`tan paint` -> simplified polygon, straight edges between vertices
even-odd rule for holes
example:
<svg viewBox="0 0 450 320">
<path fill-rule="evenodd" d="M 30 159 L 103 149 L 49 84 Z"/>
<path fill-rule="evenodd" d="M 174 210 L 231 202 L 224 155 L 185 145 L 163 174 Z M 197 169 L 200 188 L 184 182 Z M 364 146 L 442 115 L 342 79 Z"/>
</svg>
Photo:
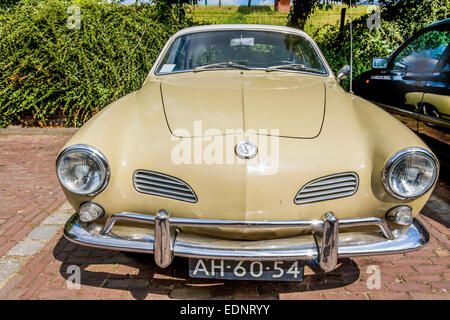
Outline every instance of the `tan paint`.
<svg viewBox="0 0 450 320">
<path fill-rule="evenodd" d="M 107 107 L 86 123 L 65 145 L 85 144 L 95 147 L 105 155 L 111 168 L 111 179 L 105 190 L 95 197 L 80 197 L 65 191 L 67 198 L 76 210 L 83 201 L 95 201 L 105 208 L 107 217 L 114 213 L 124 211 L 154 215 L 162 207 L 176 217 L 219 219 L 258 220 L 320 219 L 326 211 L 333 211 L 338 219 L 360 217 L 383 217 L 389 209 L 400 204 L 409 204 L 415 217 L 425 204 L 432 191 L 416 200 L 401 201 L 390 196 L 384 189 L 381 182 L 381 172 L 387 160 L 400 150 L 410 147 L 428 148 L 417 136 L 388 113 L 368 102 L 345 92 L 338 84 L 334 76 L 323 77 L 291 72 L 270 72 L 253 70 L 245 71 L 214 71 L 157 76 L 151 73 L 141 89 L 126 96 Z M 176 139 L 171 133 L 166 122 L 166 114 L 171 126 L 190 126 L 193 120 L 203 119 L 208 127 L 235 128 L 242 120 L 237 97 L 240 86 L 244 89 L 244 110 L 245 126 L 258 126 L 277 127 L 288 135 L 315 137 L 306 139 L 301 138 L 281 137 L 279 141 L 279 172 L 267 176 L 264 165 L 245 161 L 234 164 L 175 164 L 171 159 L 171 150 L 183 139 L 193 144 L 202 142 L 202 137 Z M 294 204 L 293 199 L 300 188 L 309 181 L 328 175 L 348 171 L 356 171 L 360 180 L 358 192 L 350 197 L 299 205 Z M 139 193 L 133 188 L 132 175 L 136 169 L 146 169 L 171 175 L 187 182 L 197 194 L 199 200 L 195 204 Z M 184 229 L 184 233 L 204 233 L 222 238 L 265 239 L 293 235 L 301 232 L 290 230 L 226 230 L 214 229 L 202 230 Z M 132 236 L 138 236 L 149 232 L 148 226 L 116 226 L 112 231 Z M 165 114 L 161 99 L 161 83 L 170 96 Z M 259 154 L 266 151 L 264 146 L 259 146 Z M 320 102 L 324 97 L 326 101 L 325 108 Z M 187 99 L 183 102 L 175 93 Z M 182 107 L 189 108 L 189 112 L 183 111 Z"/>
<path fill-rule="evenodd" d="M 276 72 L 271 73 L 261 72 L 243 72 L 237 70 L 219 71 L 206 71 L 195 73 L 182 73 L 162 77 L 161 87 L 164 109 L 171 132 L 175 135 L 181 137 L 188 137 L 201 136 L 194 128 L 195 121 L 202 121 L 203 136 L 210 136 L 225 134 L 227 129 L 245 130 L 252 129 L 278 129 L 281 136 L 311 138 L 319 134 L 323 120 L 325 105 L 325 88 L 322 77 L 310 76 L 298 77 L 296 73 Z"/>
<path fill-rule="evenodd" d="M 406 93 L 405 96 L 406 103 L 415 107 L 418 107 L 422 101 L 423 97 L 423 92 L 408 92 L 410 93 Z"/>
<path fill-rule="evenodd" d="M 404 95 L 407 103 L 416 107 L 421 103 L 428 104 L 433 106 L 437 109 L 443 119 L 450 119 L 450 96 L 429 93 L 417 92 L 411 92 Z"/>
<path fill-rule="evenodd" d="M 243 82 L 245 122 L 245 129 L 278 129 L 280 136 L 291 137 L 312 138 L 317 136 L 320 132 L 322 125 L 325 109 L 325 85 L 322 77 L 305 75 L 301 77 L 294 73 L 281 72 L 268 74 L 263 72 L 248 72 L 243 74 Z"/>
<path fill-rule="evenodd" d="M 431 105 L 435 107 L 443 118 L 449 120 L 450 118 L 450 96 L 441 95 L 437 94 L 425 93 L 424 95 L 423 102 Z"/>
<path fill-rule="evenodd" d="M 241 75 L 239 71 L 234 70 L 230 70 L 225 77 L 218 76 L 217 72 L 213 71 L 207 71 L 195 73 L 183 73 L 177 74 L 164 78 L 161 84 L 161 88 L 166 116 L 172 133 L 181 137 L 202 136 L 194 131 L 194 121 L 202 121 L 202 131 L 206 132 L 205 136 L 216 135 L 215 131 L 219 130 L 225 134 L 226 129 L 242 129 L 243 125 L 242 102 L 242 94 Z M 206 92 L 209 99 L 198 98 L 204 96 Z M 225 71 L 219 71 L 222 75 Z"/>
</svg>

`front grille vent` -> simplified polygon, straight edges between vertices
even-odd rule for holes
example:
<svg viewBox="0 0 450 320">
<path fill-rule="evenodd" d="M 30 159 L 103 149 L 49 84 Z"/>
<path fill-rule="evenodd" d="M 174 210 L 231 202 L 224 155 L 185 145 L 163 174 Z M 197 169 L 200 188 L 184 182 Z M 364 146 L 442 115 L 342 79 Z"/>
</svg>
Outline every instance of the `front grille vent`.
<svg viewBox="0 0 450 320">
<path fill-rule="evenodd" d="M 147 194 L 169 198 L 193 203 L 197 202 L 197 196 L 189 185 L 180 179 L 157 172 L 145 170 L 136 170 L 133 176 L 133 181 L 135 189 L 139 192 Z"/>
<path fill-rule="evenodd" d="M 357 191 L 359 183 L 358 175 L 353 172 L 343 173 L 335 174 L 319 178 L 308 183 L 302 187 L 295 197 L 294 202 L 296 204 L 301 204 L 321 201 L 345 197 L 353 195 Z"/>
</svg>

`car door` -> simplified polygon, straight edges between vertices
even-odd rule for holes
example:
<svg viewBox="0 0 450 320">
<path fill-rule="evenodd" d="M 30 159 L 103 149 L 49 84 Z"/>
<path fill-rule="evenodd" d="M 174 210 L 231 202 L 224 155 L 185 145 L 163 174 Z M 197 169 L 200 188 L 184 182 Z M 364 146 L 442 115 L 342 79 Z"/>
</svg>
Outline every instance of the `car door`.
<svg viewBox="0 0 450 320">
<path fill-rule="evenodd" d="M 363 97 L 376 103 L 390 111 L 392 111 L 399 120 L 406 124 L 413 130 L 417 130 L 419 115 L 424 92 L 425 81 L 428 75 L 424 74 L 424 68 L 422 68 L 423 59 L 422 56 L 428 53 L 429 49 L 426 40 L 429 36 L 429 32 L 426 28 L 411 37 L 396 50 L 388 59 L 387 66 L 381 69 L 373 69 L 361 78 L 355 92 Z M 400 116 L 398 112 L 393 112 L 391 108 L 407 112 Z M 437 61 L 431 60 L 437 64 Z"/>
<path fill-rule="evenodd" d="M 450 24 L 436 28 L 424 29 L 406 42 L 390 57 L 387 68 L 387 72 L 392 82 L 391 87 L 394 96 L 390 100 L 390 104 L 394 106 L 409 108 L 420 113 L 424 93 L 435 90 L 435 86 L 441 86 L 445 79 L 437 80 L 443 76 L 442 74 L 437 75 L 436 71 L 447 51 L 449 35 L 448 27 Z"/>
<path fill-rule="evenodd" d="M 378 67 L 364 73 L 358 78 L 354 85 L 355 93 L 377 104 L 390 112 L 402 122 L 412 129 L 450 144 L 450 47 L 449 43 L 450 35 L 450 19 L 426 27 L 414 35 L 398 48 L 388 59 L 385 67 Z"/>
<path fill-rule="evenodd" d="M 450 48 L 449 44 L 450 34 L 450 23 L 424 29 L 409 39 L 391 55 L 386 68 L 371 76 L 370 81 L 376 89 L 378 96 L 375 101 L 411 112 L 411 117 L 407 121 L 410 128 L 415 129 L 449 143 L 448 129 L 450 128 L 450 92 L 449 88 L 450 66 L 449 62 Z M 431 120 L 438 119 L 440 123 Z"/>
</svg>

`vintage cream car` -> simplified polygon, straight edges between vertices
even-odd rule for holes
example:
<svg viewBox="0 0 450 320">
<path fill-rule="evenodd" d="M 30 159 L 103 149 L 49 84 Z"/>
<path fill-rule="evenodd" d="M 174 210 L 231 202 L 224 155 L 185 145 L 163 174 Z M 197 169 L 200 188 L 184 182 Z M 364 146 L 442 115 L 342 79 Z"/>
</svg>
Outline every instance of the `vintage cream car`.
<svg viewBox="0 0 450 320">
<path fill-rule="evenodd" d="M 169 266 L 175 256 L 188 257 L 191 276 L 239 279 L 284 280 L 301 280 L 304 264 L 317 264 L 325 271 L 335 270 L 341 257 L 400 253 L 421 248 L 428 242 L 428 233 L 416 218 L 429 197 L 438 177 L 439 165 L 435 156 L 417 136 L 389 114 L 365 100 L 344 91 L 314 41 L 302 31 L 286 27 L 255 25 L 214 25 L 184 29 L 172 36 L 166 44 L 141 88 L 111 104 L 93 117 L 68 141 L 57 158 L 57 174 L 69 202 L 78 211 L 65 225 L 65 238 L 77 244 L 101 248 L 154 254 L 155 263 L 162 268 Z"/>
</svg>

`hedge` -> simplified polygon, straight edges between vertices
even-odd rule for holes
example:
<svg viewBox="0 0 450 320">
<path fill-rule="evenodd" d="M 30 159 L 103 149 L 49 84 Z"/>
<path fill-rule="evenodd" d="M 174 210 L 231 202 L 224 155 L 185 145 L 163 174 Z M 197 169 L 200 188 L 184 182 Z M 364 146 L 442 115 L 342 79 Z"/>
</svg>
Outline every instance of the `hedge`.
<svg viewBox="0 0 450 320">
<path fill-rule="evenodd" d="M 170 36 L 180 29 L 194 23 L 177 12 L 178 8 L 174 8 L 172 13 L 161 22 L 154 5 L 141 5 L 99 4 L 99 0 L 69 1 L 47 0 L 24 0 L 7 9 L 0 9 L 0 127 L 11 125 L 46 126 L 51 125 L 80 126 L 107 104 L 140 87 L 162 47 Z M 68 28 L 67 22 L 73 11 L 69 15 L 68 7 L 76 4 L 80 9 L 80 28 Z"/>
</svg>

